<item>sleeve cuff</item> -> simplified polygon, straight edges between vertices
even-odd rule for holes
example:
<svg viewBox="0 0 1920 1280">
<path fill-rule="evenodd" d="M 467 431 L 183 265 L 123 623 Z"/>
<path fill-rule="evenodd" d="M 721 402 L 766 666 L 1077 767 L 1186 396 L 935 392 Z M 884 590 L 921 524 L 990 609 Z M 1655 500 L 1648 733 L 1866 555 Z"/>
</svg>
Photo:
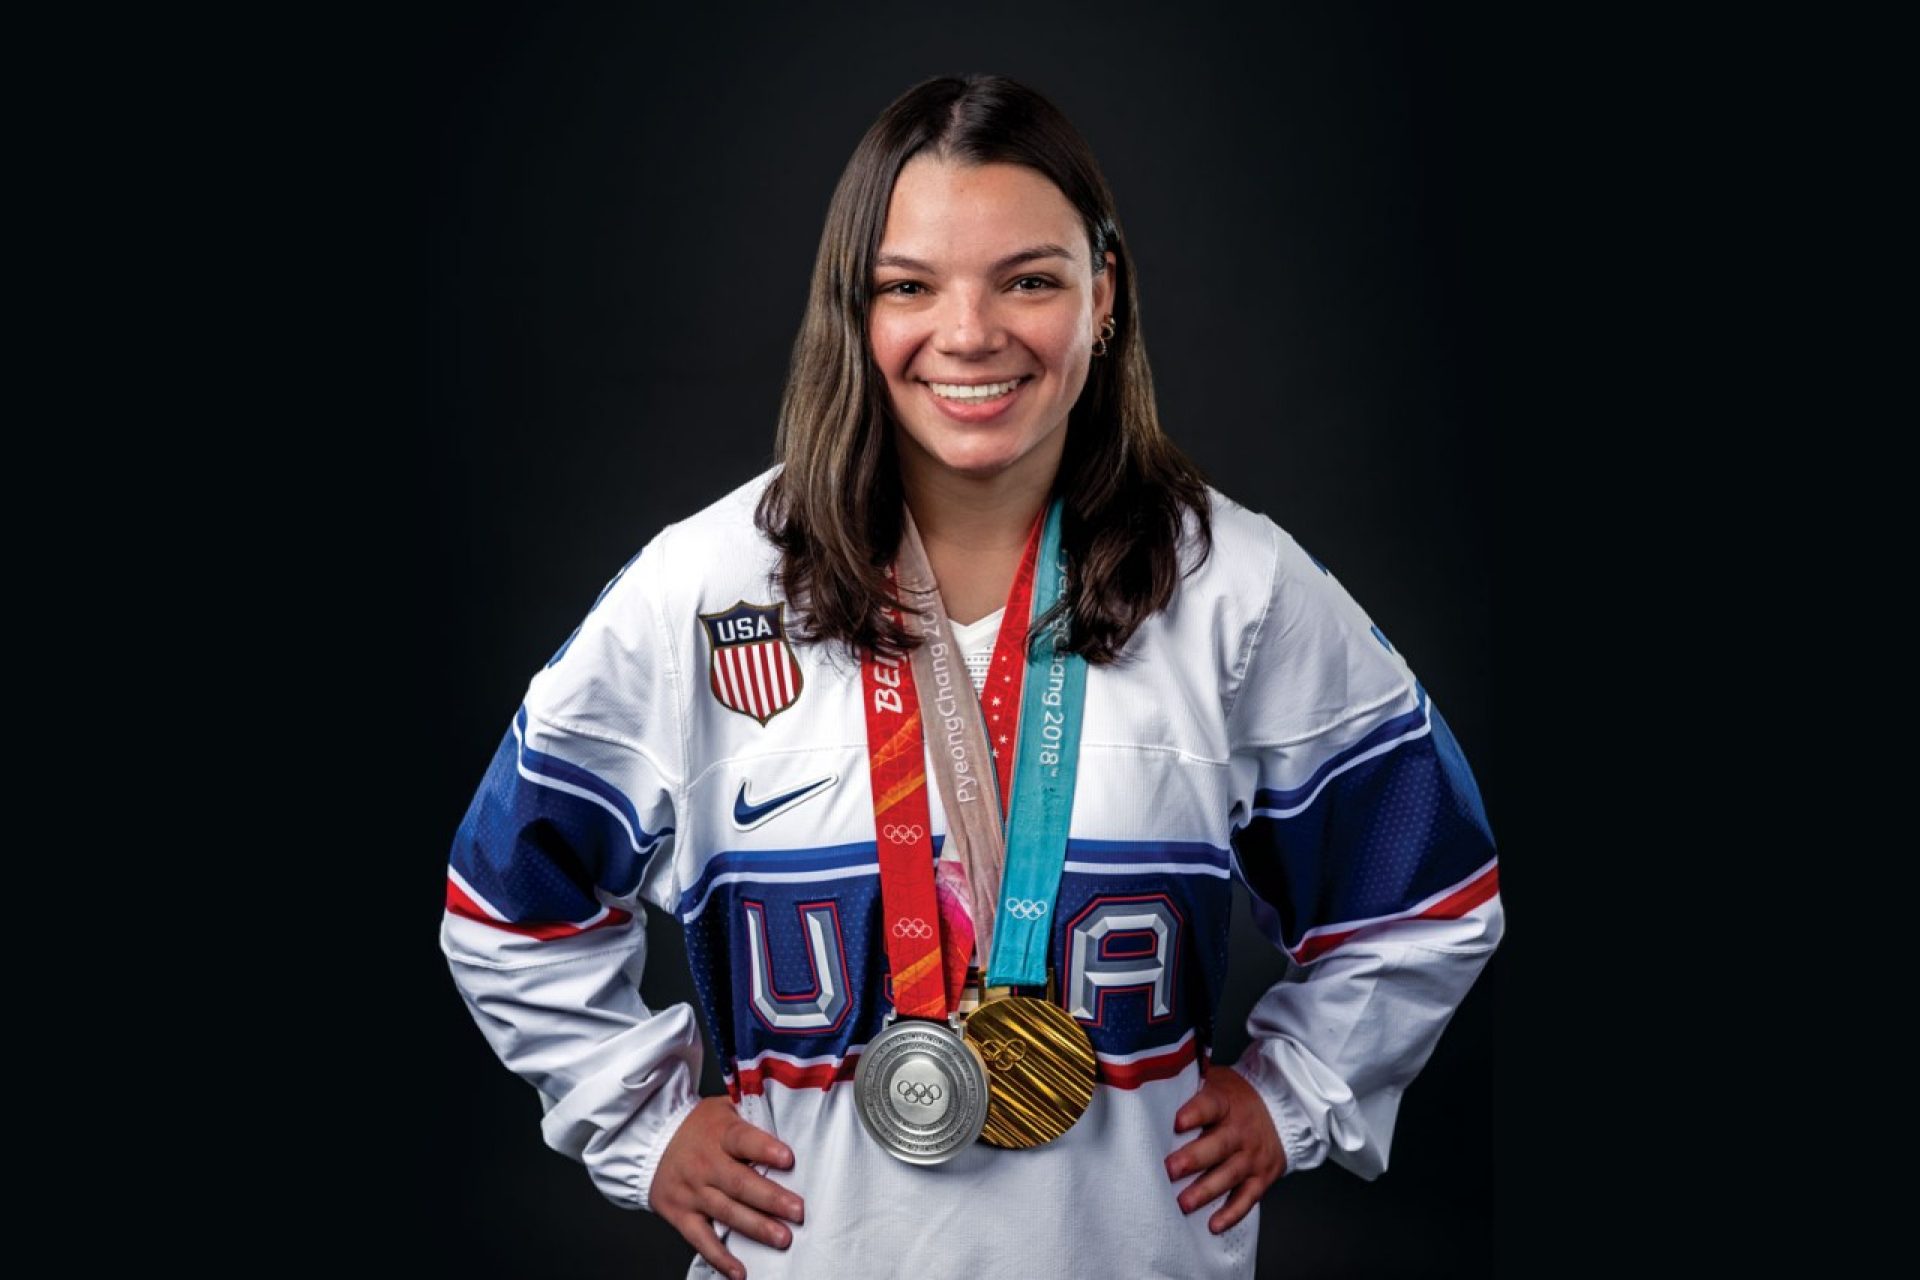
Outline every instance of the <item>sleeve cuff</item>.
<svg viewBox="0 0 1920 1280">
<path fill-rule="evenodd" d="M 1287 1162 L 1282 1178 L 1317 1167 L 1326 1160 L 1330 1144 L 1316 1133 L 1305 1111 L 1294 1096 L 1282 1075 L 1258 1053 L 1258 1044 L 1250 1045 L 1238 1061 L 1228 1067 L 1248 1081 L 1264 1100 L 1281 1141 Z"/>
<path fill-rule="evenodd" d="M 560 1101 L 548 1109 L 541 1123 L 547 1145 L 584 1163 L 595 1188 L 621 1208 L 650 1210 L 650 1188 L 665 1148 L 700 1100 L 697 1083 L 702 1051 L 693 1031 L 691 1009 L 681 1003 L 635 1028 L 628 1034 L 650 1033 L 661 1041 L 637 1047 L 642 1066 L 625 1068 L 617 1059 L 578 1084 Z"/>
<path fill-rule="evenodd" d="M 678 1103 L 668 1111 L 659 1124 L 652 1139 L 647 1142 L 636 1163 L 635 1189 L 638 1196 L 638 1208 L 652 1213 L 651 1188 L 660 1160 L 681 1125 L 703 1099 L 694 1093 Z"/>
</svg>

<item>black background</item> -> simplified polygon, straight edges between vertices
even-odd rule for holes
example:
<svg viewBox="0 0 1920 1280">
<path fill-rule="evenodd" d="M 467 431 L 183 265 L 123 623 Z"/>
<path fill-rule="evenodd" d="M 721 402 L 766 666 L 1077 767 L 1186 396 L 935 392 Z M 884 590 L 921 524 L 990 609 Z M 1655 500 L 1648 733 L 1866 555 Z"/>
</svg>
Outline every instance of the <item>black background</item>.
<svg viewBox="0 0 1920 1280">
<path fill-rule="evenodd" d="M 302 528 L 303 589 L 330 602 L 299 641 L 329 657 L 314 677 L 331 783 L 300 836 L 343 865 L 309 959 L 343 995 L 325 1029 L 304 1022 L 291 1034 L 340 1059 L 302 1210 L 341 1230 L 382 1223 L 387 1262 L 461 1275 L 680 1276 L 691 1253 L 668 1226 L 603 1202 L 580 1169 L 541 1146 L 534 1091 L 499 1067 L 462 1007 L 435 944 L 448 842 L 522 689 L 612 574 L 660 525 L 691 513 L 770 463 L 774 415 L 829 192 L 857 137 L 888 100 L 927 75 L 985 69 L 1020 78 L 1053 98 L 1088 137 L 1113 187 L 1133 258 L 1164 424 L 1219 488 L 1283 524 L 1335 572 L 1422 676 L 1474 766 L 1499 845 L 1510 932 L 1404 1101 L 1388 1174 L 1368 1185 L 1331 1165 L 1275 1185 L 1263 1207 L 1262 1276 L 1530 1275 L 1533 1257 L 1600 1243 L 1556 1227 L 1569 1204 L 1559 1171 L 1621 1157 L 1635 1136 L 1610 1122 L 1628 1083 L 1597 1063 L 1587 1015 L 1613 957 L 1582 906 L 1625 832 L 1581 779 L 1599 775 L 1578 722 L 1606 693 L 1608 636 L 1587 613 L 1600 541 L 1633 517 L 1608 470 L 1624 431 L 1589 348 L 1611 317 L 1607 280 L 1626 259 L 1627 189 L 1612 180 L 1627 116 L 1603 32 L 1573 20 L 1418 7 L 1057 9 L 1023 3 L 932 13 L 877 6 L 572 15 L 474 7 L 396 17 L 340 46 L 307 113 L 318 161 L 298 212 L 319 265 L 339 272 L 290 330 L 320 349 L 310 396 L 323 519 Z M 1246 1008 L 1279 968 L 1241 914 L 1218 1057 L 1238 1054 Z M 691 996 L 676 925 L 653 912 L 646 996 L 655 1007 Z"/>
</svg>

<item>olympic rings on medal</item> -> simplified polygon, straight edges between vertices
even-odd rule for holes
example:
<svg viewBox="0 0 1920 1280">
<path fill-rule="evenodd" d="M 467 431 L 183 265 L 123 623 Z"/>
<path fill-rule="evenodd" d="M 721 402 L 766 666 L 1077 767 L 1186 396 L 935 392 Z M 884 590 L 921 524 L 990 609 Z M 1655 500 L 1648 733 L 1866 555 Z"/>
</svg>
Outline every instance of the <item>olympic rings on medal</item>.
<svg viewBox="0 0 1920 1280">
<path fill-rule="evenodd" d="M 1003 905 L 1009 915 L 1016 919 L 1024 921 L 1036 921 L 1048 913 L 1048 903 L 1039 900 L 1019 898 L 1008 898 Z"/>
<path fill-rule="evenodd" d="M 897 1091 L 906 1101 L 920 1105 L 930 1105 L 943 1097 L 943 1091 L 938 1084 L 925 1084 L 901 1079 L 897 1086 Z"/>
<path fill-rule="evenodd" d="M 919 842 L 924 834 L 924 830 L 918 823 L 913 824 L 888 824 L 881 830 L 887 842 L 895 844 L 907 844 Z"/>
<path fill-rule="evenodd" d="M 923 919 L 902 917 L 893 923 L 892 932 L 895 937 L 923 940 L 932 937 L 932 927 Z"/>
<path fill-rule="evenodd" d="M 988 1068 L 995 1070 L 1008 1070 L 1022 1061 L 1026 1054 L 1026 1045 L 1020 1041 L 1003 1040 L 989 1042 L 978 1047 Z"/>
</svg>

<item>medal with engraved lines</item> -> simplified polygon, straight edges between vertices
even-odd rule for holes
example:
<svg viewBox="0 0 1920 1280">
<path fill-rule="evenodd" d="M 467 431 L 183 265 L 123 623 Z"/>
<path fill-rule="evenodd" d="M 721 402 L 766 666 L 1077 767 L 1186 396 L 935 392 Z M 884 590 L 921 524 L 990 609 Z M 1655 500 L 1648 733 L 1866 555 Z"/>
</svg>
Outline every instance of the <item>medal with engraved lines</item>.
<svg viewBox="0 0 1920 1280">
<path fill-rule="evenodd" d="M 1059 1137 L 1079 1119 L 1091 1102 L 1096 1076 L 1096 1059 L 1086 1031 L 1072 1015 L 1049 998 L 995 994 L 990 989 L 965 1022 L 965 1037 L 978 1050 L 989 1071 L 989 1106 L 980 1139 L 997 1147 L 1018 1149 L 1040 1145 Z"/>
</svg>

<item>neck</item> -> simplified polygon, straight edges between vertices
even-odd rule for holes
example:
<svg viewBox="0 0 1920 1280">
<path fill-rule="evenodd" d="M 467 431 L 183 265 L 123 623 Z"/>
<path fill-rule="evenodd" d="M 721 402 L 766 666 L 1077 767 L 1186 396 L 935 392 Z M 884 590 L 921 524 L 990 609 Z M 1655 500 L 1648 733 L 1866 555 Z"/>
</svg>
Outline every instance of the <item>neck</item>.
<svg viewBox="0 0 1920 1280">
<path fill-rule="evenodd" d="M 970 477 L 942 469 L 910 465 L 903 454 L 901 469 L 902 491 L 924 542 L 932 549 L 935 543 L 962 552 L 991 553 L 1012 549 L 1016 556 L 1049 497 L 1054 477 L 1052 470 L 1024 475 L 1008 472 L 985 478 Z"/>
<path fill-rule="evenodd" d="M 1028 535 L 1048 500 L 1054 477 L 1052 469 L 1021 476 L 1011 470 L 985 479 L 966 476 L 947 469 L 909 465 L 903 450 L 901 470 L 903 493 L 918 529 L 946 609 L 956 623 L 972 623 L 1004 604 Z"/>
<path fill-rule="evenodd" d="M 954 497 L 906 487 L 906 500 L 925 543 L 973 553 L 988 553 L 1007 550 L 1019 551 L 1046 501 L 1047 490 L 1037 489 L 995 495 L 976 501 L 955 501 Z"/>
</svg>

